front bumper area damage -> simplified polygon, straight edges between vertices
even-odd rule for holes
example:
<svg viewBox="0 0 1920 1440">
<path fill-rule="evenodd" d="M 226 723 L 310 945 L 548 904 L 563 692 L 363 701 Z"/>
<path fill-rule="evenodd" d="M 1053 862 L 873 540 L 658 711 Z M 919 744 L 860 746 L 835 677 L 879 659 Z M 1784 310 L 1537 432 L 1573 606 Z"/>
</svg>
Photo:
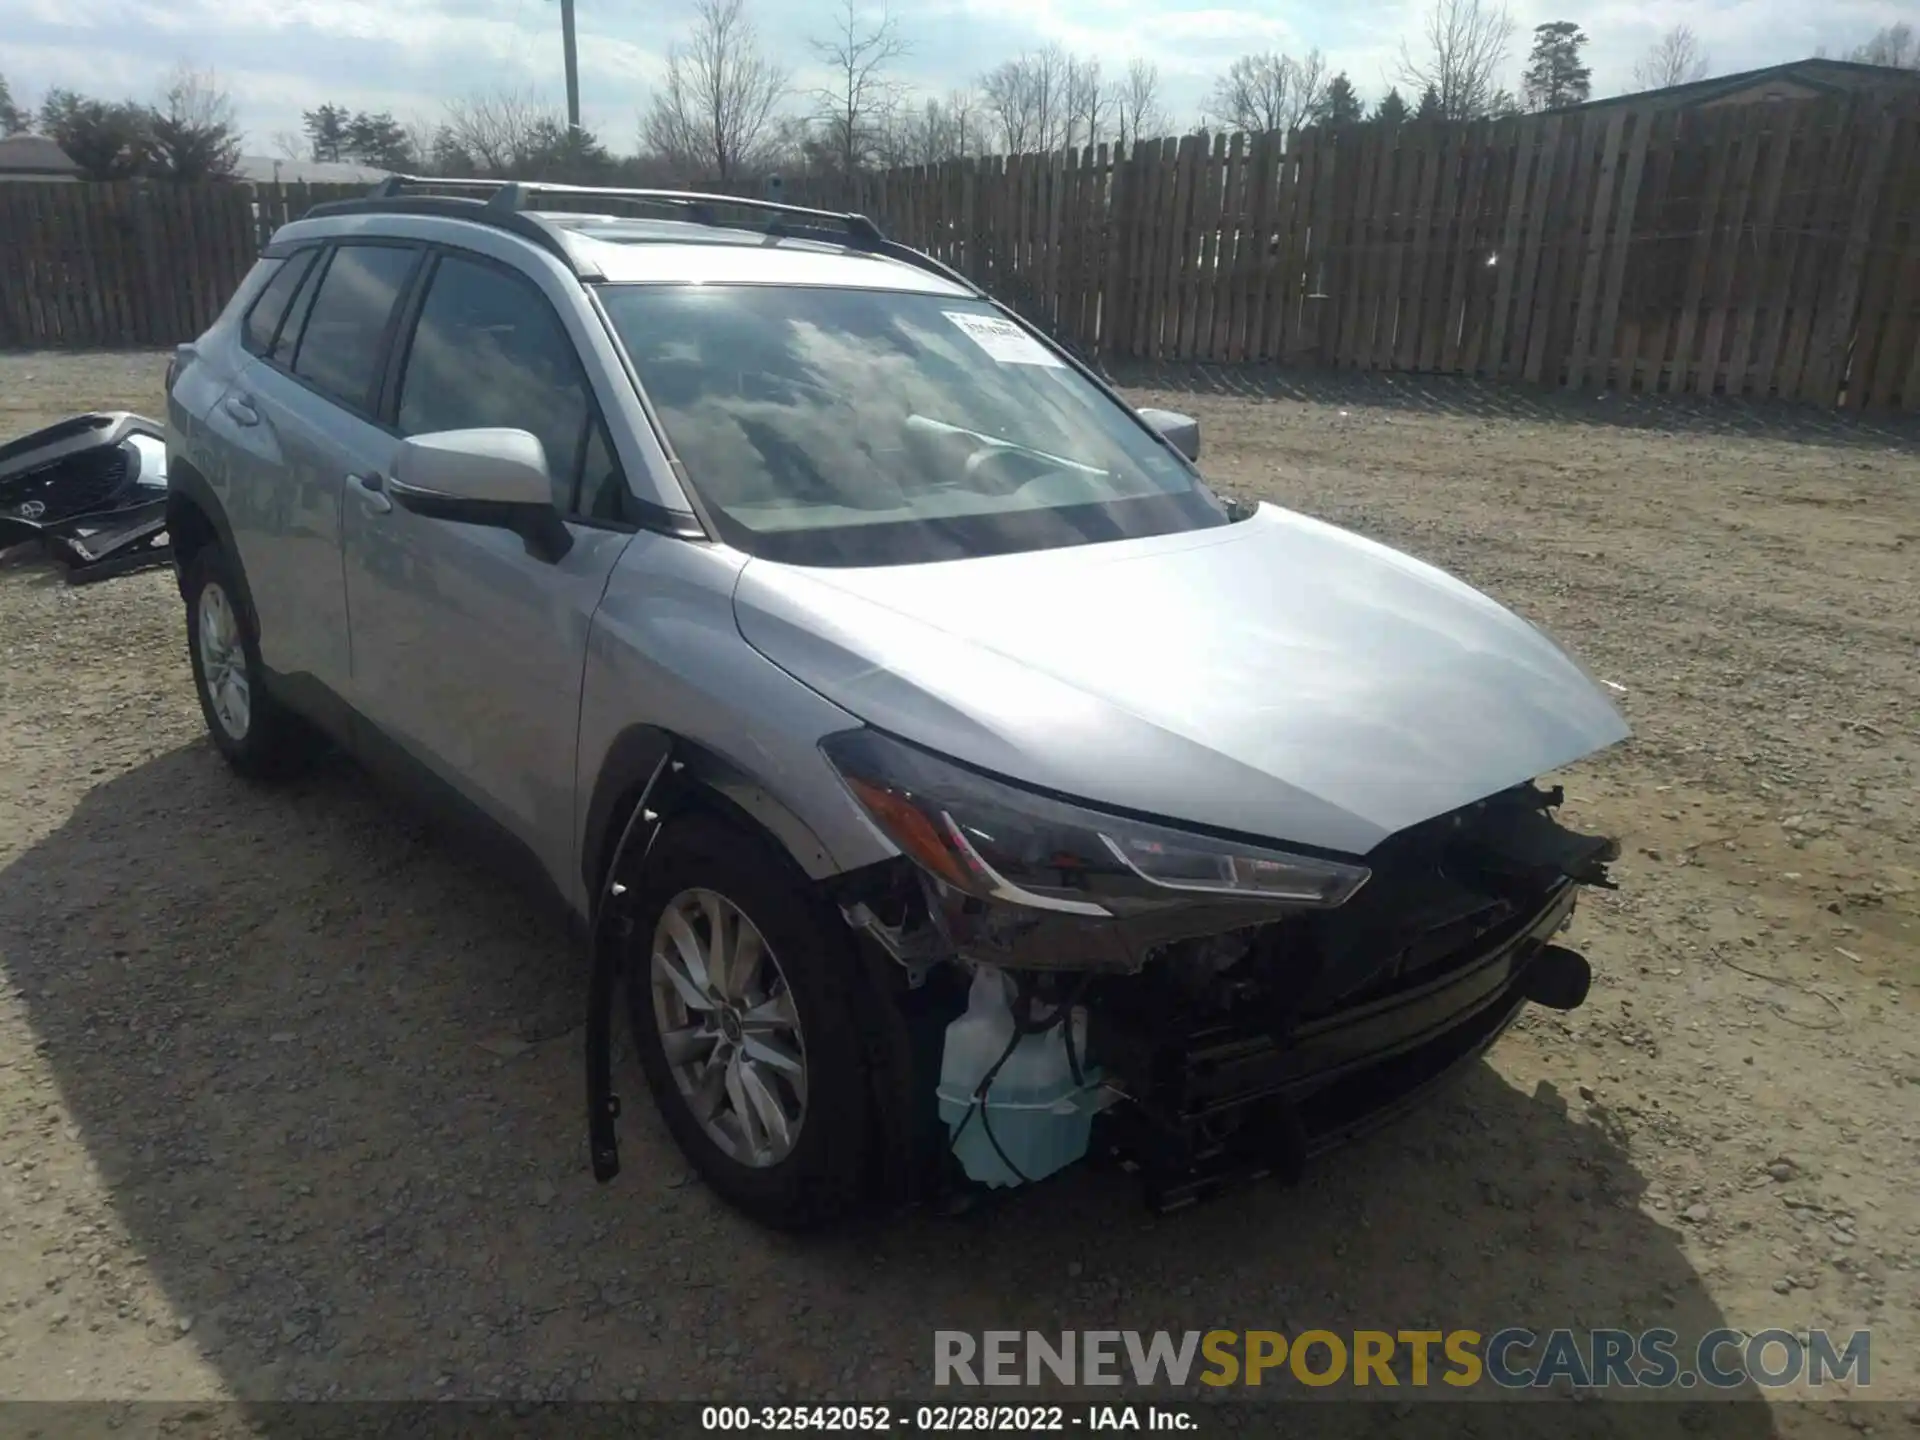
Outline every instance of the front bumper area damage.
<svg viewBox="0 0 1920 1440">
<path fill-rule="evenodd" d="M 1006 905 L 959 892 L 904 861 L 860 874 L 839 897 L 845 917 L 906 974 L 917 1008 L 954 1018 L 968 1012 L 968 978 L 987 966 L 1008 977 L 1016 1023 L 1035 1035 L 1058 1016 L 1085 1040 L 1066 1047 L 1074 1078 L 1094 1100 L 1087 1153 L 1137 1171 L 1155 1209 L 1174 1209 L 1226 1184 L 1267 1174 L 1295 1178 L 1311 1155 L 1396 1114 L 1493 1043 L 1529 1001 L 1565 1010 L 1583 1002 L 1591 974 L 1584 957 L 1556 943 L 1583 885 L 1610 886 L 1605 867 L 1619 853 L 1615 841 L 1572 831 L 1553 818 L 1562 793 L 1526 784 L 1401 832 L 1368 855 L 1369 882 L 1340 908 L 1311 909 L 1202 895 L 1181 908 L 1120 917 L 1092 917 Z M 929 1103 L 920 1120 L 948 1187 L 975 1188 L 953 1156 L 954 1140 Z M 942 1027 L 921 1025 L 922 1043 L 940 1044 Z M 920 1075 L 940 1070 L 939 1053 L 915 1065 Z"/>
</svg>

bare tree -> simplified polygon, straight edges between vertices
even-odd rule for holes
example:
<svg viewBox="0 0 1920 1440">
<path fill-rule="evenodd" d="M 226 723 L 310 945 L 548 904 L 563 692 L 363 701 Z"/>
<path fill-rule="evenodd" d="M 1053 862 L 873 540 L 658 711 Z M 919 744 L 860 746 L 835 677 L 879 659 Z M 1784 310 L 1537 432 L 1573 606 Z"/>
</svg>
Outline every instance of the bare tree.
<svg viewBox="0 0 1920 1440">
<path fill-rule="evenodd" d="M 302 132 L 288 129 L 274 131 L 271 140 L 275 153 L 280 159 L 288 161 L 302 161 L 308 158 L 309 150 L 309 141 Z"/>
<path fill-rule="evenodd" d="M 403 123 L 409 149 L 415 158 L 415 163 L 424 172 L 430 172 L 440 127 L 440 123 L 425 115 L 417 112 L 408 116 Z"/>
<path fill-rule="evenodd" d="M 1136 58 L 1129 63 L 1126 75 L 1117 85 L 1114 111 L 1118 142 L 1123 148 L 1134 145 L 1144 138 L 1160 134 L 1168 127 L 1168 119 L 1160 104 L 1160 79 L 1157 66 L 1149 60 Z"/>
<path fill-rule="evenodd" d="M 436 137 L 435 149 L 443 156 L 459 155 L 470 159 L 475 168 L 488 175 L 505 176 L 521 165 L 533 150 L 542 132 L 557 119 L 558 112 L 531 91 L 505 89 L 471 96 L 447 103 L 445 123 Z"/>
<path fill-rule="evenodd" d="M 979 153 L 983 137 L 984 121 L 978 96 L 973 90 L 956 88 L 950 91 L 945 102 L 945 125 L 948 138 L 947 153 L 940 158 L 962 158 Z"/>
<path fill-rule="evenodd" d="M 896 94 L 887 99 L 882 107 L 872 112 L 864 129 L 865 141 L 856 159 L 861 169 L 887 170 L 911 164 L 914 147 L 915 113 L 902 95 Z M 832 164 L 833 173 L 843 174 L 844 157 L 835 143 Z M 837 130 L 829 130 L 833 135 L 838 139 Z"/>
<path fill-rule="evenodd" d="M 1048 152 L 1060 145 L 1068 109 L 1068 74 L 1071 61 L 1056 44 L 1002 63 L 980 79 L 980 89 L 985 107 L 1000 132 L 1007 154 Z"/>
<path fill-rule="evenodd" d="M 696 0 L 694 30 L 688 41 L 670 50 L 666 80 L 641 123 L 642 144 L 687 176 L 711 175 L 724 184 L 744 174 L 765 156 L 776 137 L 775 111 L 788 88 L 788 71 L 760 53 L 756 32 L 744 12 L 743 0 Z"/>
<path fill-rule="evenodd" d="M 1098 58 L 1069 57 L 1065 85 L 1065 118 L 1063 144 L 1067 149 L 1098 144 L 1109 122 L 1114 102 L 1113 92 L 1102 82 L 1101 64 Z"/>
<path fill-rule="evenodd" d="M 1008 154 L 1026 153 L 1033 148 L 1034 119 L 1024 64 L 1019 60 L 1007 60 L 981 77 L 979 85 L 985 108 L 999 131 L 1004 152 Z"/>
<path fill-rule="evenodd" d="M 1325 56 L 1315 48 L 1303 61 L 1274 51 L 1240 56 L 1215 83 L 1205 114 L 1229 129 L 1251 132 L 1291 131 L 1307 123 L 1324 102 L 1328 80 Z"/>
<path fill-rule="evenodd" d="M 896 148 L 882 143 L 897 126 L 884 125 L 887 112 L 897 109 L 898 87 L 885 70 L 908 50 L 899 34 L 895 17 L 884 7 L 870 18 L 862 15 L 854 0 L 844 0 L 830 36 L 810 42 L 832 75 L 832 82 L 814 92 L 818 117 L 839 160 L 840 173 L 848 177 L 864 165 L 875 148 Z"/>
<path fill-rule="evenodd" d="M 1057 44 L 1051 44 L 1032 54 L 1029 67 L 1037 117 L 1041 151 L 1061 149 L 1070 114 L 1070 79 L 1073 61 Z"/>
<path fill-rule="evenodd" d="M 1281 129 L 1280 112 L 1290 80 L 1290 68 L 1286 57 L 1275 51 L 1238 56 L 1216 81 L 1203 110 L 1203 122 L 1216 116 L 1226 127 L 1255 132 Z"/>
<path fill-rule="evenodd" d="M 1864 44 L 1851 53 L 1850 58 L 1856 62 L 1901 68 L 1920 70 L 1920 37 L 1909 23 L 1901 22 L 1885 27 L 1877 32 Z"/>
<path fill-rule="evenodd" d="M 591 130 L 569 126 L 563 112 L 535 91 L 504 90 L 479 94 L 447 104 L 445 123 L 416 142 L 413 127 L 403 125 L 388 114 L 356 115 L 350 144 L 355 157 L 388 169 L 425 161 L 430 171 L 449 176 L 473 175 L 583 183 L 605 179 L 615 162 Z"/>
<path fill-rule="evenodd" d="M 929 96 L 918 108 L 912 109 L 904 116 L 900 127 L 909 164 L 924 165 L 937 164 L 948 157 L 948 133 L 944 108 L 940 100 Z"/>
<path fill-rule="evenodd" d="M 1417 52 L 1402 44 L 1399 77 L 1415 94 L 1422 94 L 1430 87 L 1437 93 L 1442 119 L 1469 120 L 1490 114 L 1500 93 L 1499 78 L 1508 56 L 1514 22 L 1500 0 L 1434 0 L 1424 26 L 1422 49 Z"/>
<path fill-rule="evenodd" d="M 1331 75 L 1325 55 L 1320 49 L 1314 48 L 1294 66 L 1294 93 L 1290 98 L 1286 119 L 1286 128 L 1290 131 L 1310 125 L 1325 103 Z"/>
<path fill-rule="evenodd" d="M 238 128 L 233 100 L 214 73 L 180 65 L 168 76 L 159 103 L 152 108 L 148 123 L 149 167 L 158 175 L 186 182 L 232 178 L 237 172 L 243 134 Z"/>
<path fill-rule="evenodd" d="M 1634 83 L 1639 90 L 1655 90 L 1705 79 L 1708 72 L 1708 58 L 1692 28 L 1684 24 L 1677 24 L 1663 34 L 1634 67 Z"/>
<path fill-rule="evenodd" d="M 900 130 L 905 152 L 903 163 L 933 165 L 977 153 L 979 146 L 981 121 L 978 111 L 978 99 L 970 91 L 955 89 L 944 100 L 928 96 L 919 108 L 903 113 Z"/>
</svg>

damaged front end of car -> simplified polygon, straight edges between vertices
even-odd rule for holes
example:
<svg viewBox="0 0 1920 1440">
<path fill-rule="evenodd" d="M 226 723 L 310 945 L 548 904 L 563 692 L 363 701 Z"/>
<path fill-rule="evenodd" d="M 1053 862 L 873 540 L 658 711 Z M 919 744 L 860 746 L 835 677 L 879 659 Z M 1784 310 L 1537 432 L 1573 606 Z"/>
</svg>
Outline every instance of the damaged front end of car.
<svg viewBox="0 0 1920 1440">
<path fill-rule="evenodd" d="M 1562 792 L 1526 782 L 1398 832 L 1363 858 L 1316 854 L 1104 811 L 1009 784 L 865 728 L 829 738 L 822 747 L 856 799 L 902 856 L 841 879 L 835 895 L 848 922 L 904 974 L 920 1048 L 909 1107 L 951 1189 L 1024 1184 L 1090 1153 L 1138 1170 L 1154 1208 L 1173 1209 L 1225 1184 L 1266 1174 L 1296 1176 L 1312 1153 L 1386 1119 L 1489 1046 L 1529 1001 L 1563 1010 L 1583 1003 L 1591 973 L 1583 956 L 1557 943 L 1582 885 L 1608 886 L 1615 841 L 1572 831 L 1553 818 Z"/>
</svg>

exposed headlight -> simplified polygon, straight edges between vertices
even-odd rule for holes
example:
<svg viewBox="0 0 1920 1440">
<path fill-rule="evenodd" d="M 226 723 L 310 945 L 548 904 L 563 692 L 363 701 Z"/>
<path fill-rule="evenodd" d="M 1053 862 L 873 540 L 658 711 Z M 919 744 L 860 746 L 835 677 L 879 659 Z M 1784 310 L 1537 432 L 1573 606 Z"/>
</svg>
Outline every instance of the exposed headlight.
<svg viewBox="0 0 1920 1440">
<path fill-rule="evenodd" d="M 866 728 L 827 736 L 821 748 L 870 818 L 906 855 L 939 880 L 980 898 L 1087 916 L 1117 916 L 1213 896 L 1322 908 L 1338 907 L 1369 878 L 1366 867 L 1217 839 L 1161 825 L 1104 813 L 1022 790 Z"/>
</svg>

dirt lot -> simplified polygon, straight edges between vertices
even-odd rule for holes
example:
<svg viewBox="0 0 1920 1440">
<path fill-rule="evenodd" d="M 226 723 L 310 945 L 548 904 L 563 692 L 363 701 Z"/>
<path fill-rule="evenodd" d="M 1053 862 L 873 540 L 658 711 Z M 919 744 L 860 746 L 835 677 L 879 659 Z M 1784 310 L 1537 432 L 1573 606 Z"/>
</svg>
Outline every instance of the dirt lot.
<svg viewBox="0 0 1920 1440">
<path fill-rule="evenodd" d="M 935 1328 L 1631 1326 L 1873 1329 L 1874 1389 L 1893 1409 L 1842 1418 L 1831 1404 L 1639 1407 L 1646 1421 L 1754 1435 L 1920 1424 L 1920 1033 L 1920 802 L 1920 445 L 1904 434 L 1736 409 L 1551 403 L 1465 386 L 1158 375 L 1142 396 L 1198 413 L 1216 479 L 1363 530 L 1455 570 L 1553 631 L 1619 688 L 1636 740 L 1567 776 L 1570 819 L 1626 837 L 1619 892 L 1587 901 L 1575 935 L 1600 971 L 1590 1004 L 1565 1018 L 1538 1012 L 1436 1106 L 1326 1162 L 1298 1189 L 1253 1187 L 1174 1217 L 1151 1219 L 1117 1176 L 1073 1174 L 974 1221 L 911 1216 L 858 1235 L 801 1243 L 757 1233 L 689 1179 L 631 1075 L 625 1175 L 604 1189 L 587 1174 L 580 1114 L 580 968 L 555 924 L 418 826 L 344 762 L 274 793 L 232 779 L 203 740 L 168 575 L 67 589 L 36 560 L 0 564 L 0 1395 L 17 1397 L 924 1396 Z M 158 407 L 159 356 L 0 357 L 0 436 L 91 406 Z"/>
</svg>

